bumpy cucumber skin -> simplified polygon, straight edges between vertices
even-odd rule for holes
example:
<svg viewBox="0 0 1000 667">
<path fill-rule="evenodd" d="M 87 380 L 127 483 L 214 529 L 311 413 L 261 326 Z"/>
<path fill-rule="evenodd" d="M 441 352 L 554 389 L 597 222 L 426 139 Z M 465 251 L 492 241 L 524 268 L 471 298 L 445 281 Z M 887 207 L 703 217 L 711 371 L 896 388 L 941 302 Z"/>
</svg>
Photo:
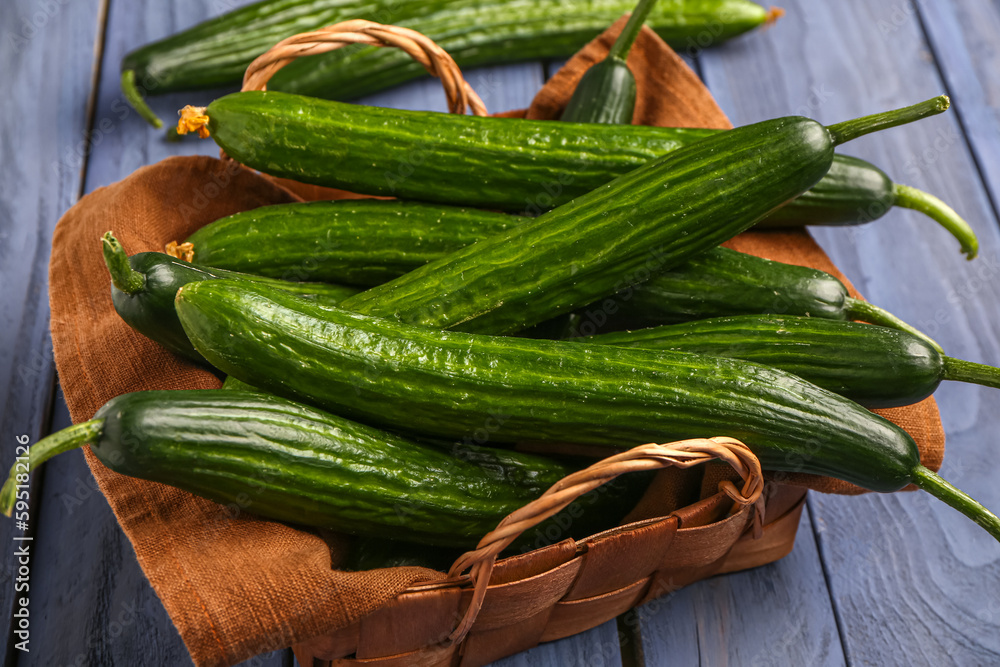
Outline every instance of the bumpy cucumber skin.
<svg viewBox="0 0 1000 667">
<path fill-rule="evenodd" d="M 208 105 L 209 127 L 219 145 L 235 159 L 267 173 L 359 193 L 538 214 L 565 203 L 676 149 L 724 130 L 483 118 L 350 105 L 273 92 L 251 92 L 226 95 Z M 764 225 L 853 224 L 874 220 L 893 203 L 886 199 L 885 174 L 865 161 L 837 155 L 823 180 L 796 199 L 760 222 Z"/>
<path fill-rule="evenodd" d="M 630 0 L 603 0 L 599 2 L 462 0 L 268 0 L 235 10 L 128 53 L 122 61 L 122 70 L 135 70 L 138 82 L 151 94 L 215 87 L 239 82 L 251 61 L 283 38 L 346 20 L 359 18 L 412 27 L 438 40 L 463 66 L 541 57 L 568 57 L 633 6 Z M 278 77 L 271 86 L 301 88 L 301 93 L 350 99 L 426 74 L 423 68 L 395 49 L 345 49 L 325 56 L 313 57 Z M 762 24 L 767 15 L 762 8 L 745 0 L 661 0 L 661 12 L 654 11 L 649 24 L 678 48 L 704 48 L 706 39 L 716 43 Z M 393 58 L 381 51 L 397 51 Z"/>
<path fill-rule="evenodd" d="M 350 297 L 342 305 L 350 310 L 416 324 L 481 333 L 507 333 L 517 331 L 593 302 L 649 275 L 651 265 L 657 271 L 667 270 L 727 240 L 810 187 L 826 173 L 833 157 L 833 145 L 828 130 L 814 121 L 799 116 L 768 121 L 717 134 L 677 150 L 533 220 L 487 238 L 392 281 Z"/>
<path fill-rule="evenodd" d="M 885 173 L 870 163 L 853 157 L 838 155 L 827 174 L 804 196 L 796 200 L 793 206 L 786 206 L 761 221 L 760 227 L 800 227 L 804 220 L 813 225 L 847 225 L 874 221 L 891 209 L 895 203 L 894 183 Z"/>
<path fill-rule="evenodd" d="M 943 378 L 944 369 L 942 357 L 927 341 L 906 332 L 874 325 L 809 317 L 783 317 L 747 315 L 710 319 L 646 329 L 609 333 L 584 339 L 587 343 L 627 346 L 731 357 L 781 369 L 871 408 L 895 407 L 915 403 L 932 394 Z"/>
<path fill-rule="evenodd" d="M 121 69 L 135 71 L 137 80 L 148 94 L 155 95 L 176 91 L 210 88 L 239 82 L 248 66 L 252 61 L 282 39 L 341 21 L 360 18 L 379 21 L 392 16 L 400 17 L 432 12 L 445 2 L 412 2 L 360 0 L 264 0 L 200 23 L 189 29 L 141 47 L 129 53 L 123 58 Z"/>
<path fill-rule="evenodd" d="M 317 280 L 349 285 L 374 286 L 395 278 L 483 238 L 506 230 L 525 219 L 501 213 L 413 202 L 369 200 L 341 200 L 277 205 L 257 208 L 221 219 L 201 228 L 187 239 L 194 247 L 194 263 L 288 280 Z"/>
<path fill-rule="evenodd" d="M 751 314 L 800 315 L 836 320 L 848 320 L 847 306 L 848 290 L 836 277 L 819 270 L 772 261 L 718 246 L 672 270 L 657 275 L 617 300 L 624 319 L 642 326 L 680 322 L 728 315 Z M 584 309 L 572 335 L 589 335 L 586 325 L 589 309 Z"/>
<path fill-rule="evenodd" d="M 569 0 L 506 0 L 501 3 L 484 0 L 457 0 L 438 12 L 419 17 L 408 17 L 394 21 L 398 25 L 414 29 L 435 41 L 463 68 L 523 60 L 569 57 L 602 32 L 613 22 L 635 8 L 631 0 L 599 0 L 584 2 Z M 331 99 L 352 99 L 426 74 L 420 65 L 399 50 L 365 47 L 352 53 L 341 51 L 295 62 L 278 73 L 269 85 L 272 89 Z M 666 0 L 658 3 L 647 18 L 647 24 L 663 39 L 679 50 L 697 51 L 739 35 L 764 23 L 768 15 L 762 7 L 746 0 Z"/>
<path fill-rule="evenodd" d="M 127 294 L 111 284 L 111 293 L 114 306 L 120 317 L 135 330 L 160 344 L 169 350 L 193 361 L 204 364 L 205 360 L 191 345 L 183 331 L 174 309 L 174 297 L 181 286 L 190 282 L 222 278 L 251 280 L 276 286 L 305 296 L 310 295 L 332 305 L 357 291 L 351 288 L 313 283 L 298 284 L 236 273 L 219 269 L 199 267 L 161 253 L 147 252 L 133 255 L 128 259 L 132 269 L 146 276 L 146 283 L 136 294 Z"/>
<path fill-rule="evenodd" d="M 633 119 L 636 96 L 636 82 L 633 74 L 624 60 L 609 57 L 589 67 L 582 76 L 560 119 L 565 122 L 623 124 L 630 124 Z"/>
<path fill-rule="evenodd" d="M 325 527 L 346 532 L 470 549 L 507 514 L 534 499 L 570 471 L 561 464 L 541 457 L 509 452 L 487 461 L 488 452 L 479 451 L 475 462 L 301 405 L 272 396 L 228 390 L 135 392 L 114 398 L 94 416 L 106 420 L 101 438 L 91 446 L 103 463 L 120 473 L 174 486 L 221 503 L 234 503 L 252 513 L 297 524 Z"/>
<path fill-rule="evenodd" d="M 369 194 L 521 211 L 537 199 L 539 211 L 566 202 L 681 146 L 718 133 L 712 130 L 647 128 L 641 133 L 628 126 L 557 123 L 398 110 L 347 104 L 276 92 L 247 91 L 219 97 L 208 106 L 209 130 L 218 144 L 234 159 L 272 175 Z"/>
<path fill-rule="evenodd" d="M 279 290 L 233 281 L 206 281 L 181 288 L 175 305 L 190 340 L 214 365 L 244 381 L 277 394 L 309 402 L 359 420 L 388 427 L 460 439 L 487 428 L 491 441 L 554 440 L 625 448 L 652 441 L 725 434 L 745 441 L 767 469 L 816 473 L 840 478 L 875 491 L 894 491 L 906 485 L 920 458 L 916 445 L 904 431 L 854 403 L 784 372 L 744 361 L 675 352 L 447 332 L 318 306 Z"/>
</svg>

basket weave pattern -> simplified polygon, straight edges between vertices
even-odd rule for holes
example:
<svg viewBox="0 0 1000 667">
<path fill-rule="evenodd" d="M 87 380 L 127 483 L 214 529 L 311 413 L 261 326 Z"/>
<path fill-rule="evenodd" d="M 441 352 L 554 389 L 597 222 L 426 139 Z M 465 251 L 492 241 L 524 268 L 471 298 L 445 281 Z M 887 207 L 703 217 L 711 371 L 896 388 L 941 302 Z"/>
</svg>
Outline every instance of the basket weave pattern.
<svg viewBox="0 0 1000 667">
<path fill-rule="evenodd" d="M 637 521 L 576 542 L 568 540 L 496 563 L 483 605 L 472 629 L 462 643 L 448 645 L 447 640 L 473 598 L 471 586 L 458 584 L 415 585 L 371 615 L 336 633 L 292 646 L 301 665 L 339 665 L 422 666 L 481 665 L 545 642 L 576 634 L 603 623 L 636 606 L 713 575 L 740 570 L 783 558 L 792 548 L 806 493 L 803 488 L 767 485 L 766 514 L 772 517 L 759 540 L 752 537 L 753 508 L 749 504 L 733 512 L 733 500 L 723 491 L 665 517 Z"/>
</svg>

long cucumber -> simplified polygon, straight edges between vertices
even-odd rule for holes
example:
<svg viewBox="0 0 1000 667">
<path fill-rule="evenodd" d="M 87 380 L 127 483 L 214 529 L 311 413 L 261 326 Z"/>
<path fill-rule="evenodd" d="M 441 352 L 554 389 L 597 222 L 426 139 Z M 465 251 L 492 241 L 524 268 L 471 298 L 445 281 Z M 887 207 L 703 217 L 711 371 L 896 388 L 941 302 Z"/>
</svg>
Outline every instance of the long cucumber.
<svg viewBox="0 0 1000 667">
<path fill-rule="evenodd" d="M 916 445 L 902 429 L 850 401 L 786 373 L 749 362 L 677 352 L 447 332 L 323 307 L 281 290 L 237 281 L 204 281 L 186 285 L 178 292 L 176 307 L 183 326 L 196 348 L 217 367 L 252 385 L 329 408 L 349 417 L 397 429 L 460 438 L 483 428 L 484 419 L 493 419 L 492 441 L 555 440 L 622 448 L 651 441 L 724 433 L 747 442 L 766 469 L 817 473 L 840 478 L 875 491 L 892 492 L 912 482 L 961 510 L 1000 540 L 1000 520 L 922 465 Z"/>
<path fill-rule="evenodd" d="M 470 456 L 463 457 L 287 400 L 264 394 L 229 390 L 139 391 L 116 397 L 103 406 L 92 419 L 49 436 L 30 448 L 27 469 L 33 469 L 53 456 L 89 443 L 100 461 L 116 472 L 174 486 L 221 503 L 237 503 L 252 513 L 297 524 L 324 527 L 355 534 L 410 540 L 428 544 L 471 548 L 507 514 L 536 498 L 572 469 L 547 458 L 516 452 L 475 448 Z M 9 515 L 19 483 L 16 464 L 0 493 L 0 510 Z"/>
<path fill-rule="evenodd" d="M 903 331 L 860 323 L 808 317 L 744 315 L 603 334 L 577 340 L 593 343 L 697 353 L 741 359 L 782 369 L 870 408 L 883 408 L 912 404 L 932 394 L 942 380 L 964 381 L 1000 388 L 1000 369 L 946 356 L 923 338 Z"/>
<path fill-rule="evenodd" d="M 402 25 L 421 32 L 439 42 L 463 67 L 546 57 L 569 57 L 632 7 L 631 0 L 265 0 L 235 10 L 128 53 L 122 61 L 122 88 L 128 100 L 157 128 L 160 122 L 141 96 L 238 84 L 251 61 L 282 39 L 353 18 Z M 269 86 L 310 95 L 347 99 L 374 92 L 427 73 L 402 51 L 372 48 L 342 50 L 304 60 L 281 71 Z M 762 24 L 770 14 L 749 0 L 663 0 L 662 9 L 650 16 L 650 25 L 678 48 L 698 47 L 707 36 L 715 44 Z"/>
<path fill-rule="evenodd" d="M 657 274 L 639 285 L 627 286 L 613 299 L 593 303 L 570 316 L 565 336 L 570 338 L 591 336 L 598 332 L 613 315 L 616 328 L 637 328 L 733 315 L 780 315 L 805 316 L 836 320 L 857 320 L 905 331 L 922 338 L 939 350 L 938 345 L 921 332 L 889 312 L 871 303 L 851 296 L 843 283 L 831 274 L 807 267 L 773 261 L 718 246 L 699 255 L 673 270 Z"/>
<path fill-rule="evenodd" d="M 503 232 L 528 219 L 501 213 L 417 202 L 350 199 L 274 205 L 241 212 L 206 225 L 188 237 L 195 264 L 290 280 L 309 280 L 370 287 L 381 284 L 484 238 Z"/>
<path fill-rule="evenodd" d="M 247 280 L 266 284 L 332 304 L 358 292 L 352 288 L 315 282 L 308 283 L 285 281 L 221 269 L 198 267 L 162 253 L 149 252 L 128 256 L 118 240 L 109 231 L 101 238 L 105 262 L 111 276 L 111 294 L 115 309 L 121 318 L 135 330 L 183 357 L 203 364 L 204 360 L 193 348 L 182 330 L 173 307 L 173 300 L 179 287 L 190 282 L 223 278 Z"/>
</svg>

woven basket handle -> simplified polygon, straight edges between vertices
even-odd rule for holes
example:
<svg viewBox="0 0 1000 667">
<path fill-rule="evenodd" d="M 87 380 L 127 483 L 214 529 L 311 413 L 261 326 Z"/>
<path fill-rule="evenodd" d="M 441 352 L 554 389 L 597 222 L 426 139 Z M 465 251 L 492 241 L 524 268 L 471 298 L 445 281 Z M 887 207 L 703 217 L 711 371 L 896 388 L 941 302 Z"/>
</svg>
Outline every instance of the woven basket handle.
<svg viewBox="0 0 1000 667">
<path fill-rule="evenodd" d="M 482 538 L 476 549 L 459 557 L 449 570 L 449 578 L 456 579 L 468 568 L 473 584 L 473 598 L 459 625 L 448 638 L 447 643 L 460 642 L 470 630 L 481 608 L 497 556 L 522 533 L 563 509 L 579 497 L 624 473 L 654 470 L 670 467 L 688 468 L 717 458 L 731 465 L 745 481 L 741 490 L 729 481 L 720 482 L 720 489 L 741 505 L 754 505 L 754 537 L 761 536 L 764 516 L 763 477 L 759 461 L 746 445 L 735 439 L 724 436 L 705 439 L 693 439 L 664 444 L 645 444 L 600 461 L 559 481 L 538 498 L 504 518 L 495 529 Z"/>
<path fill-rule="evenodd" d="M 241 91 L 265 91 L 267 83 L 276 72 L 300 57 L 325 53 L 353 44 L 400 48 L 425 67 L 430 74 L 441 79 L 451 113 L 464 114 L 468 108 L 476 116 L 488 116 L 484 102 L 462 76 L 460 69 L 448 53 L 429 38 L 411 29 L 358 19 L 338 23 L 314 31 L 298 34 L 280 41 L 251 63 L 245 73 Z M 202 139 L 209 136 L 206 108 L 189 105 L 180 110 L 177 131 L 181 136 L 195 131 Z M 230 160 L 224 151 L 220 149 L 220 159 Z"/>
<path fill-rule="evenodd" d="M 429 38 L 414 30 L 359 19 L 347 21 L 290 37 L 278 43 L 251 63 L 244 76 L 242 91 L 265 90 L 268 80 L 279 70 L 300 57 L 319 54 L 335 50 L 351 44 L 363 44 L 381 47 L 396 47 L 406 52 L 432 75 L 441 79 L 448 101 L 449 111 L 463 115 L 468 107 L 474 115 L 487 116 L 484 103 L 462 76 L 460 69 L 448 53 Z"/>
</svg>

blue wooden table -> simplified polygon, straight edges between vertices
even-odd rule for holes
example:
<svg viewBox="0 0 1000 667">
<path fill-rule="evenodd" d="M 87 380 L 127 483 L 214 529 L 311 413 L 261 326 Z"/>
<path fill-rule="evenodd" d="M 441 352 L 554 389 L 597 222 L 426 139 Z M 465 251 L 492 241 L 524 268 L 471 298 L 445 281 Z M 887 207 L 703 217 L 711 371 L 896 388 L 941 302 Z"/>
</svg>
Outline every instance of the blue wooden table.
<svg viewBox="0 0 1000 667">
<path fill-rule="evenodd" d="M 792 0 L 777 26 L 687 56 L 736 125 L 793 112 L 832 122 L 911 103 L 945 91 L 954 101 L 953 111 L 926 122 L 854 141 L 845 152 L 874 161 L 898 181 L 933 192 L 949 202 L 974 225 L 981 239 L 981 258 L 968 264 L 953 241 L 921 215 L 896 210 L 869 227 L 815 231 L 819 242 L 866 296 L 933 335 L 951 355 L 1000 366 L 1000 77 L 1000 3 L 980 0 L 897 0 L 893 2 Z M 811 494 L 793 554 L 773 565 L 701 582 L 588 632 L 500 661 L 500 665 L 840 665 L 1000 665 L 1000 545 L 959 514 L 922 493 L 839 497 Z M 47 266 L 54 224 L 79 197 L 169 155 L 215 151 L 209 142 L 167 143 L 124 105 L 117 82 L 120 59 L 129 50 L 244 3 L 240 0 L 115 1 L 6 0 L 0 14 L 0 290 L 0 351 L 1 469 L 10 467 L 20 435 L 31 442 L 69 423 L 55 377 L 48 331 Z M 191 661 L 78 451 L 54 459 L 31 482 L 32 511 L 26 534 L 11 521 L 0 521 L 0 616 L 7 636 L 15 639 L 15 585 L 26 578 L 30 585 L 30 653 L 7 648 L 6 665 L 185 665 Z M 993 509 L 1000 512 L 1000 391 L 947 383 L 937 393 L 949 445 L 943 474 Z M 558 63 L 529 63 L 470 72 L 470 80 L 492 110 L 524 107 Z M 445 110 L 438 83 L 423 80 L 364 100 L 377 105 Z M 153 107 L 165 118 L 187 103 L 207 103 L 214 92 L 156 97 Z M 289 650 L 252 659 L 245 664 L 273 667 L 294 663 Z M 30 572 L 20 571 L 15 550 L 30 543 Z"/>
</svg>

